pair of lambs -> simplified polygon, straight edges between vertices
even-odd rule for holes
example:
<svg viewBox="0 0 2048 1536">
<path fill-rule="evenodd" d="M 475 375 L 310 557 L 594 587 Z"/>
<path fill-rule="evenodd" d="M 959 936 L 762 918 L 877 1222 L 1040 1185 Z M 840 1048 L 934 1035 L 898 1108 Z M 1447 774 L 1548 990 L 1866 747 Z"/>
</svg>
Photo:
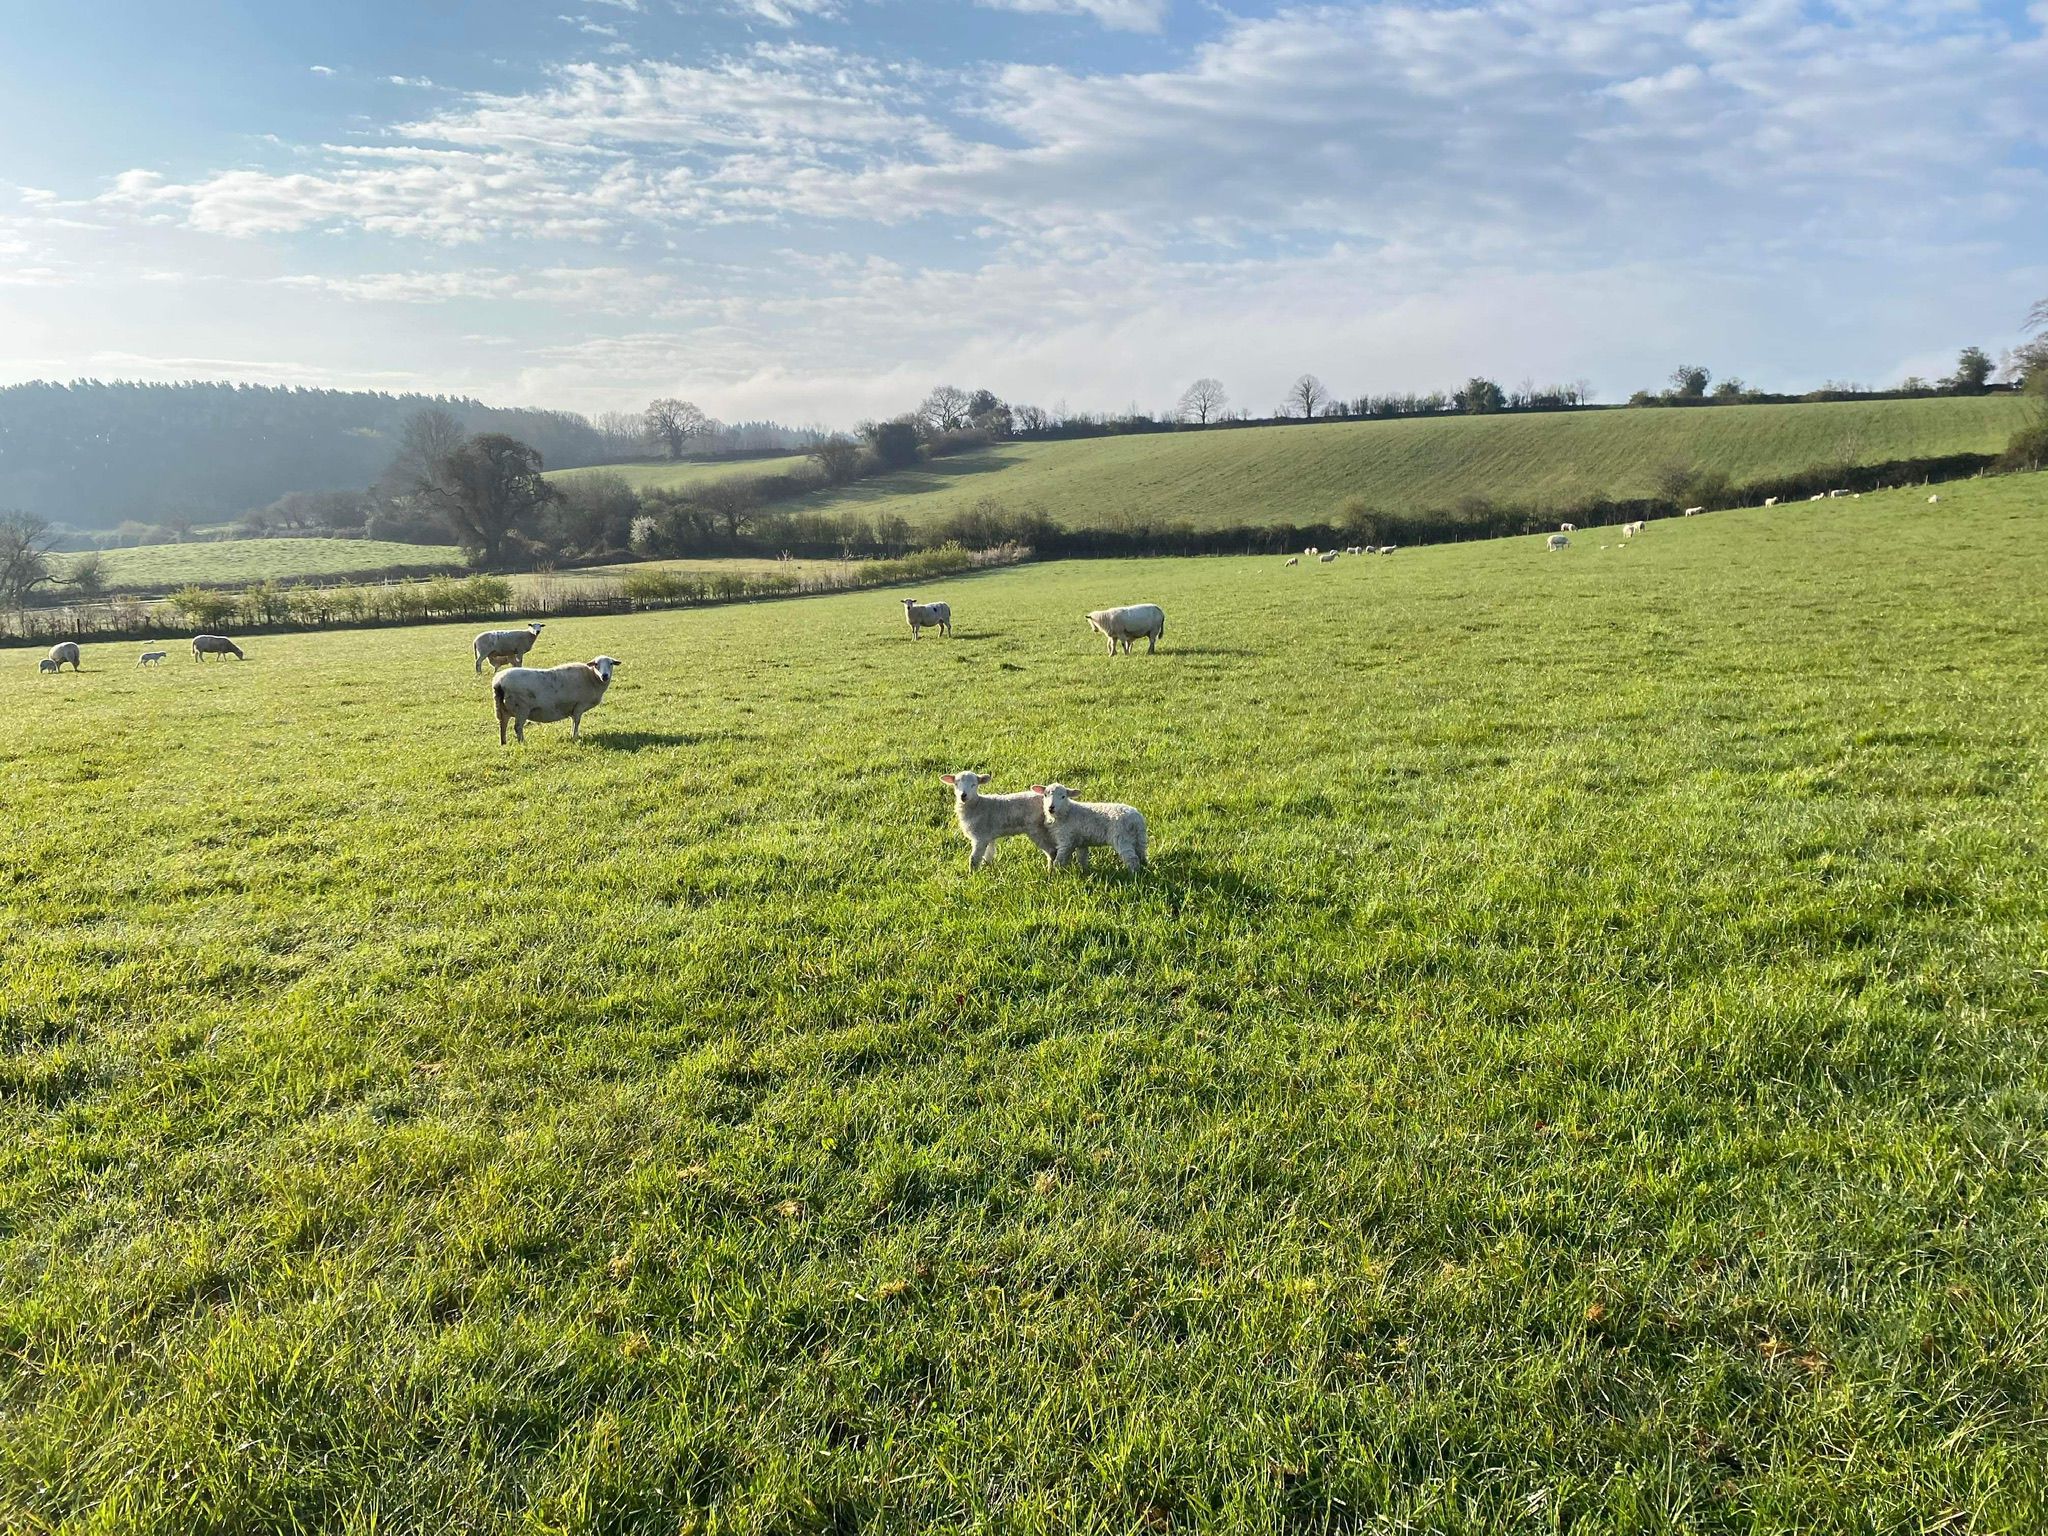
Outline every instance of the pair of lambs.
<svg viewBox="0 0 2048 1536">
<path fill-rule="evenodd" d="M 1109 846 L 1130 871 L 1144 868 L 1149 839 L 1145 819 L 1134 807 L 1123 803 L 1077 801 L 1063 784 L 1035 785 L 1026 793 L 982 794 L 981 786 L 992 781 L 986 773 L 963 771 L 940 776 L 954 790 L 956 819 L 970 846 L 970 869 L 978 869 L 991 856 L 996 842 L 1007 836 L 1025 836 L 1046 855 L 1049 865 L 1063 867 L 1076 860 L 1085 866 L 1090 847 Z"/>
</svg>

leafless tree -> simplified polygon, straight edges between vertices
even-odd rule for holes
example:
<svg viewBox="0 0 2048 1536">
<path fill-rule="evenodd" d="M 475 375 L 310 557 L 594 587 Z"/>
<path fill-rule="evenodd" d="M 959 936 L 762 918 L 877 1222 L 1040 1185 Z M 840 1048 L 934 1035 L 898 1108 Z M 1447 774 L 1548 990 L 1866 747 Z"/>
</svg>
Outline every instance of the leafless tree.
<svg viewBox="0 0 2048 1536">
<path fill-rule="evenodd" d="M 1329 398 L 1327 389 L 1316 375 L 1304 373 L 1292 385 L 1283 404 L 1283 413 L 1297 414 L 1304 419 L 1313 419 Z"/>
<path fill-rule="evenodd" d="M 1203 377 L 1193 382 L 1181 396 L 1177 408 L 1177 417 L 1183 421 L 1192 420 L 1204 426 L 1220 415 L 1229 400 L 1221 382 L 1212 377 Z"/>
<path fill-rule="evenodd" d="M 55 536 L 48 521 L 30 513 L 15 511 L 0 517 L 0 606 L 19 608 L 25 604 L 32 592 L 56 579 L 47 557 L 55 544 Z"/>
<path fill-rule="evenodd" d="M 671 459 L 680 459 L 690 439 L 705 433 L 711 424 L 700 408 L 693 403 L 672 398 L 663 398 L 650 402 L 642 416 L 647 438 L 664 445 Z"/>
<path fill-rule="evenodd" d="M 917 414 L 922 424 L 930 431 L 939 432 L 954 430 L 969 423 L 971 397 L 964 391 L 952 385 L 941 385 L 934 388 L 921 404 Z"/>
<path fill-rule="evenodd" d="M 828 484 L 836 487 L 846 485 L 856 478 L 859 471 L 861 452 L 859 445 L 849 438 L 835 434 L 816 447 L 810 455 Z"/>
</svg>

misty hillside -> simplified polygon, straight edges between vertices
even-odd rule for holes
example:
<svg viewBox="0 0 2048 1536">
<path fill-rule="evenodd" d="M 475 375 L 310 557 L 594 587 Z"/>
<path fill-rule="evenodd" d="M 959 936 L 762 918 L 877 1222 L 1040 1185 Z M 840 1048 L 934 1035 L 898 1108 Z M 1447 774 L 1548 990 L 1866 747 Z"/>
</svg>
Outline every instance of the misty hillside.
<svg viewBox="0 0 2048 1536">
<path fill-rule="evenodd" d="M 31 383 L 0 388 L 0 509 L 21 509 L 80 527 L 109 527 L 131 517 L 156 522 L 180 515 L 203 521 L 266 505 L 290 490 L 365 488 L 387 467 L 407 417 L 434 405 L 460 416 L 472 431 L 504 431 L 536 446 L 552 468 L 595 463 L 604 457 L 603 438 L 582 416 L 564 412 L 494 408 L 467 398 L 214 383 L 105 383 L 87 380 L 69 384 Z"/>
</svg>

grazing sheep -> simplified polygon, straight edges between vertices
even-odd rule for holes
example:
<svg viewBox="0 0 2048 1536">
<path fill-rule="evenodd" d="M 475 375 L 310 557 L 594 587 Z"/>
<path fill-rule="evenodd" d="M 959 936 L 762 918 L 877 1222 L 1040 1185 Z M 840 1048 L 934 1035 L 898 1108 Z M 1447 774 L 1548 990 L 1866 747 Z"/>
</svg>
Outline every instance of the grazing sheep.
<svg viewBox="0 0 2048 1536">
<path fill-rule="evenodd" d="M 1338 557 L 1338 552 L 1333 550 L 1325 552 L 1318 556 L 1318 563 L 1333 563 Z"/>
<path fill-rule="evenodd" d="M 1705 509 L 1703 506 L 1694 506 L 1683 509 L 1683 515 L 1689 517 L 1703 513 Z"/>
<path fill-rule="evenodd" d="M 1051 827 L 1047 823 L 1043 795 L 1037 791 L 990 795 L 980 793 L 980 786 L 991 781 L 987 774 L 963 771 L 941 775 L 942 781 L 954 789 L 956 817 L 961 831 L 970 842 L 970 870 L 977 869 L 992 856 L 995 843 L 1005 836 L 1024 835 L 1045 854 L 1050 865 L 1058 851 Z"/>
<path fill-rule="evenodd" d="M 487 630 L 477 635 L 473 642 L 474 666 L 473 673 L 480 673 L 488 660 L 495 669 L 507 664 L 520 662 L 536 642 L 544 625 L 544 621 L 530 621 L 525 629 Z"/>
<path fill-rule="evenodd" d="M 246 659 L 239 646 L 228 637 L 210 634 L 202 634 L 194 637 L 191 643 L 195 661 L 203 661 L 205 655 L 212 654 L 224 657 L 231 655 L 238 659 Z"/>
<path fill-rule="evenodd" d="M 1284 563 L 1284 567 L 1294 567 L 1300 564 L 1300 557 L 1289 557 Z"/>
<path fill-rule="evenodd" d="M 38 660 L 39 674 L 54 674 L 60 670 L 59 663 L 52 659 L 46 657 Z"/>
<path fill-rule="evenodd" d="M 75 642 L 61 642 L 51 647 L 48 653 L 48 658 L 54 665 L 49 669 L 55 671 L 68 661 L 76 673 L 80 668 L 81 651 Z"/>
<path fill-rule="evenodd" d="M 1380 547 L 1378 551 L 1378 555 L 1385 556 L 1390 555 L 1396 551 L 1397 546 L 1388 545 Z"/>
<path fill-rule="evenodd" d="M 1850 493 L 1845 489 L 1835 489 L 1827 492 L 1828 499 L 1837 499 Z"/>
<path fill-rule="evenodd" d="M 1623 524 L 1621 531 L 1623 539 L 1632 538 L 1644 528 L 1644 522 L 1640 520 Z"/>
<path fill-rule="evenodd" d="M 602 701 L 619 660 L 601 655 L 586 663 L 570 663 L 548 668 L 511 667 L 497 673 L 492 684 L 502 747 L 506 742 L 506 724 L 511 722 L 521 743 L 527 721 L 554 722 L 567 718 L 572 721 L 572 739 L 579 738 L 581 716 Z"/>
<path fill-rule="evenodd" d="M 1559 525 L 1559 532 L 1566 534 L 1570 534 L 1577 531 L 1575 523 L 1569 522 L 1564 522 Z"/>
<path fill-rule="evenodd" d="M 1346 555 L 1358 556 L 1366 552 L 1363 546 L 1349 546 L 1345 551 Z"/>
<path fill-rule="evenodd" d="M 952 633 L 951 626 L 950 606 L 946 603 L 920 604 L 913 599 L 902 600 L 913 639 L 921 638 L 921 627 L 937 627 L 943 636 L 950 637 Z"/>
<path fill-rule="evenodd" d="M 1809 497 L 1809 502 L 1817 502 L 1825 499 L 1825 493 L 1816 493 Z"/>
<path fill-rule="evenodd" d="M 1940 499 L 1939 494 L 1931 494 L 1927 499 L 1928 504 L 1932 505 L 1939 503 Z"/>
<path fill-rule="evenodd" d="M 1161 607 L 1151 604 L 1137 604 L 1092 612 L 1083 616 L 1093 629 L 1107 637 L 1110 655 L 1115 655 L 1120 644 L 1125 654 L 1129 654 L 1136 638 L 1143 637 L 1148 639 L 1148 655 L 1156 650 L 1157 641 L 1163 637 L 1164 615 Z"/>
<path fill-rule="evenodd" d="M 1778 498 L 1775 496 L 1766 498 L 1762 504 L 1765 507 L 1775 507 L 1778 503 Z"/>
<path fill-rule="evenodd" d="M 154 665 L 167 659 L 168 651 L 158 651 L 146 651 L 140 654 L 137 665 L 142 666 Z"/>
<path fill-rule="evenodd" d="M 1302 551 L 1305 556 L 1315 556 L 1320 553 L 1319 548 L 1315 546 L 1309 546 Z"/>
<path fill-rule="evenodd" d="M 1569 537 L 1562 532 L 1548 536 L 1546 546 L 1547 550 L 1553 552 L 1562 550 L 1568 547 L 1570 543 Z"/>
<path fill-rule="evenodd" d="M 1045 816 L 1056 843 L 1053 864 L 1067 866 L 1078 849 L 1083 867 L 1091 846 L 1109 846 L 1132 872 L 1142 868 L 1146 860 L 1148 835 L 1144 817 L 1132 806 L 1119 803 L 1074 801 L 1066 785 L 1032 785 L 1033 793 L 1044 795 Z"/>
</svg>

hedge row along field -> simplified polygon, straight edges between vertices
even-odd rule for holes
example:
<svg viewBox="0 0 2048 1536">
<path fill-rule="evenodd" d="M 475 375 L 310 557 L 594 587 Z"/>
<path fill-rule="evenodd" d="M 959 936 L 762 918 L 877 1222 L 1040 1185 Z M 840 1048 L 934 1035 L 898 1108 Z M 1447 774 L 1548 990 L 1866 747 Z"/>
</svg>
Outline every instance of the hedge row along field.
<svg viewBox="0 0 2048 1536">
<path fill-rule="evenodd" d="M 0 673 L 0 1523 L 27 1530 L 1039 1531 L 2033 1531 L 2048 1526 L 2048 775 L 2048 480 L 2016 477 L 1919 494 L 1657 523 L 1625 549 L 1595 533 L 1550 556 L 1532 538 L 1284 568 L 1277 559 L 1053 563 L 936 582 L 958 634 L 912 643 L 893 593 L 550 624 L 533 660 L 624 659 L 580 744 L 555 725 L 503 750 L 459 630 L 263 637 L 239 664 L 133 667 L 132 647 L 87 646 L 83 674 Z M 1007 789 L 1047 776 L 1145 810 L 1154 868 L 1050 874 L 1017 842 L 971 878 L 938 774 L 971 765 Z M 1166 607 L 1160 654 L 1106 659 L 1080 614 L 1124 600 Z"/>
</svg>

